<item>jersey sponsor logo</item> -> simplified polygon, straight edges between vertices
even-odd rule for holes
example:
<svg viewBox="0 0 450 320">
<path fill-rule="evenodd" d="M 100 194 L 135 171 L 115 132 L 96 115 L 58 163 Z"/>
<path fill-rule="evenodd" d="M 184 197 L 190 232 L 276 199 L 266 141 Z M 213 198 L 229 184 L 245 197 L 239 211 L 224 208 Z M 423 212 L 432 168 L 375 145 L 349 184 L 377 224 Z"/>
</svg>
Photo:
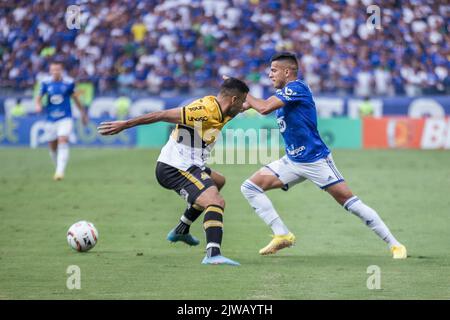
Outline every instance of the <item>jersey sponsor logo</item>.
<svg viewBox="0 0 450 320">
<path fill-rule="evenodd" d="M 55 105 L 61 104 L 64 100 L 64 99 L 63 95 L 57 94 L 53 95 L 52 94 L 49 98 L 50 102 L 51 103 Z"/>
<path fill-rule="evenodd" d="M 284 117 L 279 117 L 281 118 L 277 118 L 277 123 L 280 130 L 280 134 L 281 133 L 285 132 L 286 128 L 286 122 L 284 121 Z"/>
<path fill-rule="evenodd" d="M 291 89 L 287 87 L 285 87 L 284 92 L 285 95 L 290 96 L 296 93 Z"/>
<path fill-rule="evenodd" d="M 208 121 L 208 117 L 207 116 L 199 117 L 188 116 L 188 118 L 187 116 L 188 121 L 196 122 L 197 121 L 205 122 Z"/>
<path fill-rule="evenodd" d="M 206 108 L 204 107 L 205 106 L 200 105 L 196 106 L 188 107 L 188 110 L 191 111 L 203 110 Z"/>
<path fill-rule="evenodd" d="M 286 148 L 287 153 L 292 156 L 295 156 L 299 154 L 305 150 L 306 148 L 305 146 L 301 146 L 297 148 L 294 148 L 293 146 Z"/>
<path fill-rule="evenodd" d="M 288 101 L 292 99 L 287 95 L 285 93 L 283 90 L 284 89 L 277 89 L 276 91 L 276 95 L 277 95 Z"/>
<path fill-rule="evenodd" d="M 62 110 L 55 110 L 51 112 L 50 111 L 50 116 L 53 118 L 58 118 L 63 117 L 66 113 Z"/>
<path fill-rule="evenodd" d="M 283 88 L 285 89 L 280 89 L 277 93 L 282 96 L 285 100 L 290 101 L 293 99 L 290 97 L 298 94 L 290 88 L 288 87 Z"/>
</svg>

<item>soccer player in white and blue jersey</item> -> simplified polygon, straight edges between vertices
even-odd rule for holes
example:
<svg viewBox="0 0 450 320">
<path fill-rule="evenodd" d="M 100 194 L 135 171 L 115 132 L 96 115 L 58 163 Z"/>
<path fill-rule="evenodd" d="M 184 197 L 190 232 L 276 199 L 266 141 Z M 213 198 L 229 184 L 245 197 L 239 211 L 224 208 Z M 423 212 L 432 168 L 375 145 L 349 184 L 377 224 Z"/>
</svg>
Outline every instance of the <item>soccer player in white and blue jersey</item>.
<svg viewBox="0 0 450 320">
<path fill-rule="evenodd" d="M 277 90 L 275 94 L 266 100 L 256 98 L 248 93 L 245 108 L 251 107 L 262 114 L 268 114 L 275 110 L 279 128 L 285 143 L 286 155 L 260 169 L 242 184 L 241 191 L 255 211 L 266 224 L 270 226 L 274 234 L 272 241 L 259 252 L 263 255 L 273 254 L 281 249 L 292 246 L 295 242 L 295 237 L 289 230 L 283 222 L 265 193 L 267 190 L 279 188 L 286 190 L 298 183 L 309 180 L 330 194 L 344 208 L 358 217 L 370 228 L 375 232 L 377 236 L 388 244 L 394 259 L 403 259 L 407 257 L 406 247 L 399 243 L 374 209 L 364 203 L 352 193 L 335 165 L 330 151 L 321 138 L 317 129 L 317 116 L 315 104 L 310 89 L 302 80 L 298 79 L 298 61 L 293 53 L 279 53 L 272 57 L 269 77 Z"/>
<path fill-rule="evenodd" d="M 45 132 L 48 138 L 50 151 L 50 155 L 56 167 L 54 176 L 54 180 L 58 181 L 64 178 L 65 169 L 69 159 L 69 138 L 73 129 L 73 122 L 70 99 L 73 99 L 81 114 L 83 124 L 86 125 L 88 121 L 86 110 L 82 105 L 75 91 L 75 84 L 72 78 L 65 76 L 62 62 L 57 61 L 51 63 L 49 68 L 50 76 L 42 81 L 40 93 L 36 98 L 36 112 L 41 113 L 44 109 L 47 116 L 47 122 L 45 128 Z M 42 98 L 47 95 L 48 104 L 43 108 L 42 104 Z"/>
</svg>

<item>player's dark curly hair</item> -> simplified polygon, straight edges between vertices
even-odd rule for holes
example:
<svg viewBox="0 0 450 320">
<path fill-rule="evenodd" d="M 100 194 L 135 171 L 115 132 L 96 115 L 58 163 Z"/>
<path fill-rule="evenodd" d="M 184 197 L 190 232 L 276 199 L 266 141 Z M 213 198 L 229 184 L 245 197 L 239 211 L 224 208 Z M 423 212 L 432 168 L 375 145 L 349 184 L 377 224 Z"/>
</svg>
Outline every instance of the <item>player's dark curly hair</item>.
<svg viewBox="0 0 450 320">
<path fill-rule="evenodd" d="M 249 92 L 249 88 L 246 83 L 239 79 L 230 77 L 223 82 L 220 88 L 220 93 L 226 95 L 235 94 L 233 93 L 238 92 L 241 94 L 245 94 Z"/>
</svg>

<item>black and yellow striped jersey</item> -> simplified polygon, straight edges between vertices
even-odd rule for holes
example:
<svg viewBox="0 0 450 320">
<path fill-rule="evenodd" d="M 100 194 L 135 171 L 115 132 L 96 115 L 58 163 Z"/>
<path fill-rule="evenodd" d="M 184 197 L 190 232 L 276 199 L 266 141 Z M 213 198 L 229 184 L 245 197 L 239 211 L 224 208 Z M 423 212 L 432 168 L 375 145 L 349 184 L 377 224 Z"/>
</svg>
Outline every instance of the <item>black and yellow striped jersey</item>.
<svg viewBox="0 0 450 320">
<path fill-rule="evenodd" d="M 201 147 L 193 141 L 185 141 L 187 140 L 181 133 L 181 129 L 188 133 L 189 133 L 192 139 L 196 136 L 196 137 L 201 139 L 202 144 L 202 148 L 216 141 L 218 135 L 227 122 L 233 118 L 224 115 L 215 96 L 206 96 L 196 100 L 181 109 L 181 124 L 177 125 L 171 136 L 178 142 L 189 145 L 193 147 Z"/>
</svg>

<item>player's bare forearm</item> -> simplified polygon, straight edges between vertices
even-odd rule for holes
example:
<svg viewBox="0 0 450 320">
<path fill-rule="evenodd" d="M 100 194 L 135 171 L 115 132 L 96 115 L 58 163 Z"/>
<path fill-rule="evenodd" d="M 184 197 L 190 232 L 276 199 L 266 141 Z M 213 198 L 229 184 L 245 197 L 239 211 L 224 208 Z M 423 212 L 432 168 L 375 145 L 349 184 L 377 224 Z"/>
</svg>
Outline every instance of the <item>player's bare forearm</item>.
<svg viewBox="0 0 450 320">
<path fill-rule="evenodd" d="M 156 111 L 158 112 L 153 112 L 134 118 L 125 121 L 125 123 L 126 129 L 141 125 L 145 125 L 150 124 L 157 122 L 159 122 L 163 120 L 163 112 L 161 111 Z"/>
<path fill-rule="evenodd" d="M 36 112 L 38 113 L 42 112 L 42 95 L 41 97 L 40 95 L 36 97 L 35 102 Z"/>
<path fill-rule="evenodd" d="M 83 106 L 79 98 L 78 94 L 74 93 L 72 96 L 73 100 L 74 100 L 75 104 L 79 110 L 80 112 L 83 116 L 87 116 L 87 114 L 86 110 Z"/>
<path fill-rule="evenodd" d="M 134 118 L 128 120 L 120 121 L 102 122 L 98 128 L 98 132 L 103 135 L 112 135 L 120 133 L 122 131 L 136 126 L 150 124 L 160 121 L 162 118 L 161 113 L 163 113 L 159 111 L 150 113 Z"/>
<path fill-rule="evenodd" d="M 75 104 L 79 110 L 81 114 L 81 118 L 83 125 L 87 125 L 88 121 L 88 117 L 86 109 L 82 104 L 77 93 L 75 93 L 72 95 L 73 101 L 74 99 Z"/>
<path fill-rule="evenodd" d="M 275 110 L 280 108 L 284 105 L 282 101 L 276 97 L 272 96 L 266 100 L 257 98 L 253 96 L 250 94 L 248 94 L 246 100 L 247 103 L 255 110 L 259 113 L 263 115 L 269 114 L 270 113 Z"/>
<path fill-rule="evenodd" d="M 162 111 L 158 111 L 149 113 L 143 115 L 126 121 L 127 128 L 133 127 L 139 125 L 151 124 L 157 122 L 163 121 L 173 123 L 181 123 L 181 111 L 179 107 L 174 109 L 170 109 Z"/>
<path fill-rule="evenodd" d="M 130 128 L 141 125 L 145 125 L 154 123 L 162 121 L 166 122 L 175 123 L 181 123 L 180 108 L 158 111 L 145 114 L 141 116 L 133 118 L 128 120 L 122 121 L 102 122 L 98 128 L 98 132 L 103 135 L 113 135 Z"/>
<path fill-rule="evenodd" d="M 86 111 L 82 104 L 81 103 L 81 102 L 78 96 L 74 94 L 72 97 L 75 103 L 75 104 L 79 110 L 82 114 L 86 113 Z"/>
</svg>

